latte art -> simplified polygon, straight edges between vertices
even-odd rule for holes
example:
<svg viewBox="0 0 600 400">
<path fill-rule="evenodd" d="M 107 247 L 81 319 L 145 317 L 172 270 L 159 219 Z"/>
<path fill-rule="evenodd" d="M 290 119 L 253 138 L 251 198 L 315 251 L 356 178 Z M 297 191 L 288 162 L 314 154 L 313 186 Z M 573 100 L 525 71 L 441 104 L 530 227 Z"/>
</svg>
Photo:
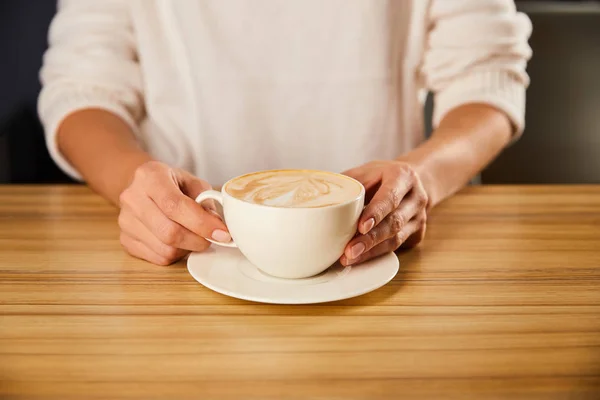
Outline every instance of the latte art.
<svg viewBox="0 0 600 400">
<path fill-rule="evenodd" d="M 355 198 L 360 195 L 362 189 L 358 183 L 351 179 L 342 175 L 318 171 L 300 170 L 283 170 L 279 171 L 268 171 L 242 176 L 230 182 L 226 188 L 227 193 L 236 198 L 251 203 L 276 207 L 301 208 L 325 207 L 346 202 Z"/>
</svg>

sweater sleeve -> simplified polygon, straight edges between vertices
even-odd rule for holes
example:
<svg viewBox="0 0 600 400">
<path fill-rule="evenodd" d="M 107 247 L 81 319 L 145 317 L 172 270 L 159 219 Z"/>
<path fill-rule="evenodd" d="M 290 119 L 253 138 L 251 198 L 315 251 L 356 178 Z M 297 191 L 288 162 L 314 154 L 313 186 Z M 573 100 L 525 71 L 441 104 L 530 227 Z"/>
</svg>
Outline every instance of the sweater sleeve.
<svg viewBox="0 0 600 400">
<path fill-rule="evenodd" d="M 80 175 L 65 159 L 59 152 L 56 142 L 57 131 L 64 118 L 75 111 L 89 108 L 104 109 L 118 116 L 135 130 L 139 121 L 143 114 L 142 85 L 127 0 L 60 0 L 57 13 L 51 24 L 49 32 L 49 48 L 45 54 L 40 75 L 42 90 L 38 99 L 38 111 L 45 130 L 46 140 L 50 154 L 59 167 L 74 178 L 80 180 Z"/>
<path fill-rule="evenodd" d="M 504 112 L 510 119 L 515 128 L 514 137 L 518 137 L 524 129 L 525 99 L 525 90 L 529 83 L 529 78 L 526 72 L 526 64 L 532 53 L 527 41 L 532 31 L 531 23 L 527 16 L 516 11 L 514 0 L 432 0 L 429 11 L 427 46 L 422 69 L 426 85 L 434 94 L 434 105 L 433 126 L 437 127 L 446 114 L 455 107 L 474 102 L 489 104 Z"/>
</svg>

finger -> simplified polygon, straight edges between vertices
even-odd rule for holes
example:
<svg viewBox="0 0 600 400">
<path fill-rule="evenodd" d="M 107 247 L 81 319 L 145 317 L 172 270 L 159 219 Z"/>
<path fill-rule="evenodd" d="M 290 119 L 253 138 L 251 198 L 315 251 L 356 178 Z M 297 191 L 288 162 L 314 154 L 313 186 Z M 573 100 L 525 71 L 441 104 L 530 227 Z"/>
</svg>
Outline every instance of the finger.
<svg viewBox="0 0 600 400">
<path fill-rule="evenodd" d="M 190 198 L 194 199 L 201 193 L 207 190 L 212 189 L 211 185 L 204 181 L 198 178 L 186 171 L 182 170 L 171 170 L 174 178 L 177 183 L 180 190 Z"/>
<path fill-rule="evenodd" d="M 416 232 L 409 236 L 409 238 L 403 242 L 400 246 L 401 249 L 410 249 L 415 247 L 424 240 L 426 232 L 426 224 L 423 224 L 422 228 L 416 231 Z"/>
<path fill-rule="evenodd" d="M 149 230 L 156 237 L 163 243 L 173 247 L 195 251 L 201 251 L 206 249 L 209 244 L 203 236 L 191 231 L 184 226 L 168 218 L 158 207 L 152 200 L 146 197 L 139 202 L 144 205 L 137 208 L 138 217 Z M 230 239 L 228 233 L 226 237 L 221 237 L 213 231 L 211 235 L 214 240 L 228 242 Z"/>
<path fill-rule="evenodd" d="M 123 210 L 119 216 L 118 222 L 122 232 L 123 232 L 145 244 L 159 254 L 168 258 L 173 258 L 177 254 L 179 249 L 198 252 L 206 250 L 210 245 L 206 240 L 182 227 L 178 227 L 183 231 L 179 234 L 181 239 L 177 238 L 178 243 L 168 244 L 159 239 L 144 223 L 131 212 L 127 210 Z M 156 207 L 151 201 L 151 206 Z M 165 223 L 169 223 L 167 220 Z"/>
<path fill-rule="evenodd" d="M 414 173 L 409 170 L 404 170 L 393 174 L 388 178 L 384 177 L 381 186 L 377 191 L 365 209 L 359 221 L 359 231 L 362 235 L 367 233 L 381 222 L 388 215 L 399 206 L 403 199 L 413 186 L 415 181 Z"/>
<path fill-rule="evenodd" d="M 376 170 L 362 166 L 343 172 L 343 174 L 348 176 L 358 181 L 362 184 L 365 189 L 365 202 L 370 202 L 374 195 L 380 187 L 382 176 L 380 170 Z"/>
<path fill-rule="evenodd" d="M 212 189 L 211 185 L 186 171 L 182 170 L 171 170 L 174 178 L 177 182 L 180 189 L 183 193 L 192 199 L 196 199 L 201 192 Z M 222 221 L 222 217 L 217 212 L 218 208 L 213 199 L 206 199 L 200 204 L 203 208 L 218 218 Z"/>
<path fill-rule="evenodd" d="M 217 241 L 224 242 L 229 242 L 231 238 L 224 223 L 220 218 L 208 211 L 202 206 L 186 195 L 179 188 L 178 184 L 175 180 L 171 182 L 162 181 L 161 184 L 153 185 L 148 190 L 148 195 L 166 217 L 171 220 L 186 228 L 190 231 L 205 238 L 211 238 Z"/>
<path fill-rule="evenodd" d="M 127 252 L 134 257 L 147 261 L 157 265 L 167 266 L 184 257 L 186 252 L 182 250 L 174 257 L 168 258 L 159 254 L 140 241 L 122 232 L 120 240 L 122 245 Z"/>
<path fill-rule="evenodd" d="M 363 165 L 363 166 L 356 167 L 342 172 L 342 174 L 350 177 L 357 180 L 362 181 L 365 177 L 367 175 L 372 171 L 372 169 L 367 167 L 368 166 Z"/>
<path fill-rule="evenodd" d="M 349 257 L 344 254 L 340 259 L 340 263 L 343 265 L 352 265 L 361 263 L 370 259 L 388 252 L 395 251 L 406 239 L 419 230 L 424 222 L 421 221 L 421 216 L 420 216 L 414 218 L 405 225 L 401 231 L 386 240 L 385 240 L 359 256 L 355 258 Z"/>
<path fill-rule="evenodd" d="M 401 203 L 399 207 L 387 216 L 381 223 L 364 235 L 360 235 L 351 240 L 346 247 L 345 252 L 346 257 L 350 259 L 354 259 L 358 257 L 363 253 L 369 250 L 398 233 L 423 207 L 417 200 L 417 195 L 411 194 L 407 196 L 406 200 Z"/>
<path fill-rule="evenodd" d="M 132 213 L 159 241 L 168 246 L 195 251 L 202 251 L 209 245 L 204 238 L 182 226 L 176 222 L 171 220 L 166 216 L 163 213 L 151 199 L 141 192 L 132 192 L 121 195 L 121 202 L 122 214 Z M 137 228 L 129 228 L 131 232 Z"/>
<path fill-rule="evenodd" d="M 424 187 L 420 179 L 415 179 L 415 182 L 411 191 L 411 195 L 414 196 L 413 199 L 421 210 L 421 207 L 424 211 L 428 211 L 430 207 L 429 200 L 429 196 Z"/>
<path fill-rule="evenodd" d="M 340 258 L 340 262 L 343 266 L 354 265 L 359 264 L 369 259 L 391 252 L 395 250 L 394 246 L 395 242 L 392 238 L 390 238 L 362 255 L 356 259 L 352 259 L 348 258 L 344 255 Z"/>
</svg>

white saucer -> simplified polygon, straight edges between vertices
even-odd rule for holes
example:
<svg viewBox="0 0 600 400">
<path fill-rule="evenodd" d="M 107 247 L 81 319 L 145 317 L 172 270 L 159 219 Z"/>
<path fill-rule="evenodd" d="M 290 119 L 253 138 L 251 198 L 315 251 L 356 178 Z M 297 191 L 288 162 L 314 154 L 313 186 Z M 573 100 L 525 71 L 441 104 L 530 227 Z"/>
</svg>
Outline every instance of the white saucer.
<svg viewBox="0 0 600 400">
<path fill-rule="evenodd" d="M 370 292 L 388 283 L 397 274 L 399 267 L 398 258 L 393 252 L 356 266 L 345 267 L 336 264 L 317 276 L 303 279 L 281 279 L 265 274 L 248 261 L 237 249 L 213 246 L 206 251 L 190 255 L 187 263 L 190 274 L 203 285 L 219 293 L 236 298 L 257 302 L 279 304 L 304 304 L 328 302 L 350 298 Z"/>
</svg>

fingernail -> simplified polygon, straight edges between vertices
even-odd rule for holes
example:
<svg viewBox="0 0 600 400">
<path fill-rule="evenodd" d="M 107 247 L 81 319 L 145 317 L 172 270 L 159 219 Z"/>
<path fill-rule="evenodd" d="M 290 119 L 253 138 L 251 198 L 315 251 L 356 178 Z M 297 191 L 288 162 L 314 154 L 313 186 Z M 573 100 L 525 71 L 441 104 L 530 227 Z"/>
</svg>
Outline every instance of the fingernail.
<svg viewBox="0 0 600 400">
<path fill-rule="evenodd" d="M 359 242 L 351 247 L 351 257 L 353 260 L 360 256 L 365 250 L 366 248 L 365 244 L 361 242 Z"/>
<path fill-rule="evenodd" d="M 372 230 L 375 224 L 375 222 L 374 218 L 369 218 L 362 226 L 362 234 L 365 234 Z"/>
<path fill-rule="evenodd" d="M 225 231 L 218 229 L 212 232 L 212 239 L 218 242 L 225 243 L 227 243 L 231 241 L 231 237 L 229 233 Z"/>
</svg>

